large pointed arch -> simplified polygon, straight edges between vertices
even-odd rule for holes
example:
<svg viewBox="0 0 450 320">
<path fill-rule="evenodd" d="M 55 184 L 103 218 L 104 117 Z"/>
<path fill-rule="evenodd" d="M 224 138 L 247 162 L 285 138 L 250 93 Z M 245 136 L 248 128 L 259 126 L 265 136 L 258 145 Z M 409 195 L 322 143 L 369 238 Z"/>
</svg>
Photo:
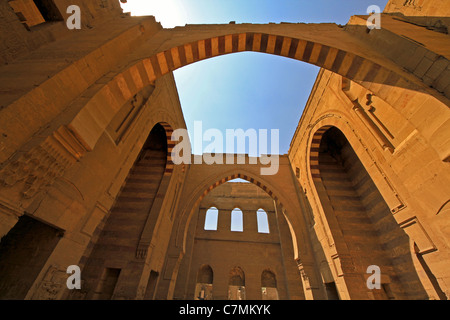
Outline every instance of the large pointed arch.
<svg viewBox="0 0 450 320">
<path fill-rule="evenodd" d="M 169 200 L 164 197 L 172 180 L 171 160 L 169 146 L 172 128 L 169 123 L 157 118 L 150 132 L 135 160 L 131 167 L 120 191 L 117 195 L 116 200 L 104 221 L 104 226 L 98 226 L 96 232 L 96 241 L 92 244 L 92 248 L 86 251 L 84 259 L 85 263 L 81 264 L 86 282 L 98 289 L 89 291 L 88 296 L 94 299 L 109 299 L 118 298 L 103 284 L 113 269 L 115 275 L 114 279 L 116 288 L 122 288 L 130 284 L 119 280 L 119 272 L 130 272 L 126 263 L 119 268 L 110 268 L 111 261 L 140 261 L 139 267 L 134 266 L 135 277 L 132 281 L 139 282 L 145 275 L 143 262 L 150 260 L 152 252 L 150 246 L 158 220 L 163 219 L 161 208 L 164 202 Z M 129 246 L 127 251 L 120 250 L 125 246 Z M 122 241 L 116 241 L 119 233 Z M 137 290 L 137 286 L 129 290 Z M 150 270 L 146 276 L 150 276 Z"/>
<path fill-rule="evenodd" d="M 210 177 L 207 179 L 191 193 L 190 200 L 181 213 L 178 223 L 175 227 L 176 239 L 176 246 L 182 248 L 182 252 L 185 252 L 188 233 L 189 224 L 193 215 L 203 199 L 215 188 L 229 181 L 240 178 L 254 184 L 259 187 L 275 200 L 275 202 L 284 210 L 293 212 L 295 210 L 289 210 L 289 200 L 284 198 L 281 192 L 273 185 L 271 183 L 244 170 L 239 170 L 239 173 L 230 172 L 222 174 L 222 178 L 216 176 Z M 297 240 L 304 238 L 295 234 L 291 234 L 293 243 L 295 258 L 299 256 L 300 245 Z M 285 216 L 289 224 L 291 224 L 287 211 Z M 283 205 L 287 202 L 287 206 Z M 294 232 L 292 228 L 290 232 Z"/>
<path fill-rule="evenodd" d="M 153 42 L 149 42 L 149 47 L 144 46 L 140 53 L 135 53 L 136 59 L 98 90 L 67 126 L 87 151 L 93 149 L 99 137 L 119 106 L 150 83 L 175 70 L 196 62 L 223 55 L 241 52 L 257 52 L 276 55 L 301 61 L 329 70 L 372 90 L 379 98 L 388 99 L 388 93 L 373 84 L 402 87 L 412 90 L 428 92 L 448 105 L 448 98 L 434 92 L 419 79 L 382 55 L 369 49 L 363 44 L 333 25 L 324 24 L 289 27 L 289 33 L 278 26 L 263 26 L 243 25 L 238 28 L 242 33 L 223 25 L 208 29 L 194 30 L 179 28 L 162 30 L 159 34 L 161 38 L 154 41 L 163 41 L 155 51 Z M 99 111 L 98 99 L 111 102 L 106 106 L 101 106 L 103 110 Z M 336 41 L 341 39 L 346 41 Z"/>
<path fill-rule="evenodd" d="M 409 238 L 402 228 L 398 224 L 392 214 L 397 212 L 397 208 L 392 208 L 383 197 L 377 185 L 372 179 L 350 141 L 339 128 L 329 123 L 316 130 L 312 137 L 309 154 L 309 160 L 310 172 L 317 205 L 321 208 L 316 214 L 320 212 L 323 216 L 324 227 L 328 230 L 329 235 L 328 239 L 329 243 L 322 242 L 322 246 L 333 246 L 337 252 L 327 259 L 340 262 L 341 267 L 340 276 L 335 276 L 335 280 L 342 292 L 346 286 L 351 298 L 366 299 L 365 282 L 358 283 L 352 280 L 352 285 L 346 285 L 349 273 L 364 274 L 368 265 L 373 264 L 381 267 L 381 273 L 391 282 L 383 282 L 383 290 L 377 293 L 376 299 L 409 298 L 417 299 L 423 298 L 425 293 L 411 259 L 403 257 L 399 259 L 399 252 L 408 252 Z M 354 250 L 354 246 L 365 247 L 363 251 Z M 403 289 L 403 285 L 409 288 L 406 294 Z M 354 290 L 359 286 L 359 291 Z"/>
<path fill-rule="evenodd" d="M 309 282 L 304 284 L 311 296 L 321 297 L 322 293 L 319 287 L 319 276 L 317 272 L 316 263 L 305 217 L 301 212 L 306 212 L 307 208 L 304 199 L 292 177 L 292 183 L 281 183 L 286 181 L 286 177 L 292 176 L 291 166 L 287 156 L 281 156 L 278 173 L 274 176 L 260 176 L 261 165 L 238 164 L 230 165 L 191 165 L 188 170 L 188 184 L 184 185 L 182 196 L 179 203 L 168 252 L 165 263 L 171 276 L 171 282 L 166 284 L 167 296 L 170 300 L 175 292 L 176 279 L 185 254 L 188 237 L 188 227 L 202 199 L 213 189 L 226 182 L 237 178 L 244 179 L 255 184 L 268 193 L 274 200 L 277 210 L 277 214 L 283 215 L 286 219 L 292 239 L 293 251 L 293 258 Z M 315 287 L 308 288 L 310 284 Z"/>
</svg>

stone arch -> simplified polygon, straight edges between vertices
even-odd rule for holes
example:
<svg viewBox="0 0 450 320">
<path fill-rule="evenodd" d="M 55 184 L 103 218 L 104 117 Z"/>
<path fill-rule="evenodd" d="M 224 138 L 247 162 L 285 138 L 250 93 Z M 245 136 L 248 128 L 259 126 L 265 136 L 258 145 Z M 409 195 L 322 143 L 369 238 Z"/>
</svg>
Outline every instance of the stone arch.
<svg viewBox="0 0 450 320">
<path fill-rule="evenodd" d="M 277 55 L 309 63 L 329 70 L 351 79 L 359 79 L 363 81 L 372 81 L 377 77 L 379 72 L 386 72 L 386 84 L 394 85 L 399 80 L 399 76 L 394 77 L 395 72 L 387 70 L 382 66 L 359 55 L 314 41 L 281 35 L 257 32 L 243 32 L 218 36 L 181 44 L 153 55 L 143 62 L 151 78 L 156 78 L 169 72 L 198 61 L 227 54 L 248 51 Z"/>
<path fill-rule="evenodd" d="M 248 175 L 250 174 L 238 173 L 234 173 L 218 180 L 214 183 L 209 185 L 207 189 L 206 188 L 197 200 L 194 205 L 194 207 L 198 205 L 210 191 L 222 184 L 227 182 L 238 178 L 246 180 L 254 184 L 259 187 L 280 204 L 278 197 L 274 193 L 266 184 L 262 182 L 255 177 Z"/>
<path fill-rule="evenodd" d="M 370 149 L 374 147 L 366 144 L 371 143 L 372 139 L 365 137 L 369 135 L 367 132 L 360 132 L 352 125 L 351 121 L 346 115 L 336 111 L 330 110 L 331 112 L 318 117 L 318 119 L 310 128 L 306 153 L 305 170 L 308 174 L 309 186 L 317 198 L 317 194 L 313 183 L 321 182 L 318 169 L 318 151 L 323 134 L 329 129 L 334 127 L 341 131 L 351 146 L 356 152 L 359 159 L 367 169 L 370 176 L 376 185 L 393 214 L 407 207 L 407 205 L 399 194 L 397 187 L 388 177 L 393 174 L 390 172 L 385 172 L 386 168 L 382 168 L 378 164 L 371 166 L 377 162 Z M 401 191 L 407 192 L 405 189 Z"/>
<path fill-rule="evenodd" d="M 188 228 L 193 217 L 203 198 L 216 187 L 231 180 L 239 178 L 252 182 L 267 192 L 275 201 L 278 213 L 285 217 L 292 242 L 294 259 L 303 276 L 309 280 L 303 283 L 304 291 L 310 291 L 312 297 L 321 297 L 322 292 L 314 287 L 309 290 L 308 285 L 314 286 L 319 280 L 315 259 L 304 216 L 298 213 L 306 210 L 302 199 L 300 199 L 294 184 L 288 185 L 284 190 L 279 186 L 276 177 L 266 176 L 259 176 L 260 165 L 233 165 L 205 166 L 191 165 L 188 174 L 192 174 L 191 185 L 185 186 L 179 209 L 172 233 L 170 246 L 166 258 L 166 265 L 170 266 L 171 282 L 165 285 L 167 296 L 170 300 L 174 296 L 180 266 L 185 256 L 188 239 Z M 291 174 L 289 162 L 284 159 L 281 164 L 279 174 Z"/>
<path fill-rule="evenodd" d="M 237 266 L 231 269 L 229 273 L 229 285 L 241 286 L 245 286 L 245 274 L 242 268 Z"/>
<path fill-rule="evenodd" d="M 160 126 L 163 128 L 166 140 L 166 159 L 164 173 L 159 185 L 156 195 L 149 214 L 149 218 L 145 222 L 143 230 L 139 240 L 136 256 L 139 258 L 146 258 L 148 253 L 154 230 L 159 218 L 160 220 L 161 211 L 167 190 L 169 189 L 175 167 L 175 166 L 172 160 L 172 150 L 175 144 L 172 140 L 173 127 L 168 122 L 160 121 L 154 126 Z"/>
<path fill-rule="evenodd" d="M 172 158 L 172 151 L 175 146 L 175 142 L 173 141 L 172 140 L 172 135 L 174 130 L 170 124 L 166 122 L 162 121 L 164 122 L 159 122 L 159 123 L 165 130 L 167 141 L 167 159 L 165 171 L 164 175 L 169 175 L 173 172 L 174 168 L 174 164 Z"/>
<path fill-rule="evenodd" d="M 262 271 L 261 276 L 261 296 L 263 300 L 278 300 L 279 298 L 278 290 L 276 273 L 269 269 L 266 269 Z"/>
<path fill-rule="evenodd" d="M 172 126 L 168 121 L 170 121 L 170 120 L 157 117 L 156 121 L 148 127 L 155 128 L 156 126 L 160 126 L 164 131 L 165 139 L 165 146 L 167 155 L 166 160 L 164 175 L 165 176 L 169 176 L 173 173 L 175 166 L 172 159 L 172 151 L 175 145 L 175 143 L 172 139 L 172 135 L 174 130 Z"/>
<path fill-rule="evenodd" d="M 212 267 L 209 265 L 203 264 L 199 269 L 197 273 L 196 285 L 194 298 L 197 300 L 213 300 L 213 291 L 214 273 Z"/>
<path fill-rule="evenodd" d="M 325 132 L 327 132 L 330 128 L 334 127 L 330 125 L 326 125 L 317 130 L 313 135 L 310 149 L 310 153 L 309 158 L 310 164 L 309 164 L 311 172 L 311 176 L 314 181 L 316 181 L 322 177 L 320 177 L 319 166 L 319 149 L 320 143 Z"/>
<path fill-rule="evenodd" d="M 193 215 L 195 210 L 210 191 L 224 183 L 238 178 L 246 180 L 254 184 L 264 190 L 267 194 L 273 198 L 275 202 L 283 208 L 286 208 L 280 200 L 278 196 L 279 192 L 278 191 L 274 192 L 274 187 L 269 185 L 268 181 L 263 181 L 262 179 L 242 170 L 238 170 L 243 173 L 225 173 L 223 178 L 211 177 L 195 190 L 191 194 L 190 201 L 182 213 L 176 230 L 176 246 L 182 248 L 182 252 L 185 252 L 185 246 L 187 237 L 188 227 L 190 220 Z M 294 243 L 294 248 L 298 249 L 298 244 Z M 286 201 L 282 201 L 287 203 Z"/>
<path fill-rule="evenodd" d="M 115 294 L 108 292 L 108 298 L 133 298 L 146 292 L 138 289 L 137 284 L 150 276 L 151 270 L 146 270 L 142 267 L 152 259 L 152 250 L 150 246 L 158 220 L 162 219 L 162 209 L 167 190 L 173 179 L 173 165 L 169 151 L 172 128 L 168 122 L 163 121 L 163 117 L 155 117 L 149 125 L 153 125 L 134 162 L 130 169 L 121 189 L 102 226 L 97 227 L 98 238 L 93 247 L 86 251 L 81 265 L 90 289 L 86 294 L 92 299 L 103 299 L 106 293 L 98 294 L 96 290 L 104 290 L 102 282 L 107 278 L 111 270 L 117 271 L 115 283 L 119 293 Z M 130 272 L 128 261 L 138 261 L 137 266 L 126 279 L 119 278 L 119 273 Z M 120 249 L 124 242 L 128 245 L 129 250 L 124 251 Z M 120 233 L 123 243 L 118 241 L 115 235 Z M 127 287 L 130 288 L 124 291 L 119 288 Z"/>
<path fill-rule="evenodd" d="M 337 127 L 329 124 L 320 127 L 312 136 L 309 157 L 310 174 L 314 188 L 316 200 L 320 207 L 324 217 L 322 221 L 329 234 L 328 244 L 335 248 L 335 253 L 332 259 L 335 264 L 337 260 L 340 266 L 337 272 L 339 276 L 335 281 L 341 292 L 347 286 L 349 297 L 359 299 L 366 299 L 373 293 L 377 299 L 407 298 L 416 299 L 425 298 L 424 290 L 420 282 L 412 260 L 400 258 L 399 252 L 407 252 L 409 247 L 409 237 L 400 227 L 392 215 L 394 211 L 387 203 L 361 161 L 358 155 L 344 133 Z M 382 290 L 378 292 L 368 292 L 363 282 L 346 279 L 346 274 L 364 274 L 369 265 L 380 266 L 384 277 Z M 363 251 L 354 250 L 355 246 L 365 248 Z"/>
<path fill-rule="evenodd" d="M 272 271 L 269 269 L 265 269 L 261 274 L 261 286 L 264 287 L 268 287 L 277 288 L 277 283 L 276 274 Z"/>
<path fill-rule="evenodd" d="M 352 43 L 353 49 L 322 36 L 313 37 L 309 36 L 297 37 L 282 35 L 272 32 L 245 31 L 238 33 L 231 33 L 226 31 L 226 27 L 222 26 L 223 30 L 213 32 L 210 38 L 192 30 L 193 35 L 200 35 L 198 40 L 187 42 L 184 28 L 162 31 L 168 39 L 169 47 L 157 50 L 149 55 L 148 52 L 141 53 L 139 58 L 131 63 L 104 86 L 100 88 L 67 126 L 72 133 L 77 137 L 81 145 L 88 151 L 94 147 L 99 135 L 107 124 L 109 119 L 107 115 L 101 119 L 94 114 L 99 113 L 97 99 L 105 99 L 110 103 L 102 113 L 113 116 L 117 108 L 145 86 L 163 76 L 175 70 L 199 61 L 227 54 L 242 52 L 257 52 L 276 55 L 301 61 L 335 72 L 366 87 L 370 87 L 372 83 L 394 86 L 399 86 L 418 91 L 431 90 L 413 75 L 403 71 L 401 67 L 376 54 L 369 55 L 362 46 L 358 48 L 356 43 Z M 372 91 L 382 99 L 387 98 L 382 91 L 378 92 L 377 88 L 371 87 Z M 336 30 L 327 30 L 323 30 L 333 36 Z M 353 53 L 359 49 L 360 53 Z M 437 99 L 442 95 L 437 94 Z M 446 99 L 444 103 L 449 104 Z"/>
<path fill-rule="evenodd" d="M 320 25 L 321 35 L 314 29 L 314 25 L 301 26 L 293 24 L 288 26 L 284 25 L 273 25 L 269 27 L 265 25 L 242 25 L 231 27 L 226 25 L 208 26 L 189 26 L 182 28 L 168 29 L 163 31 L 170 40 L 163 44 L 159 50 L 150 56 L 140 56 L 144 59 L 149 59 L 146 63 L 152 77 L 156 78 L 166 73 L 199 61 L 227 54 L 242 52 L 255 52 L 275 55 L 302 61 L 334 72 L 365 85 L 369 82 L 418 89 L 420 86 L 414 77 L 404 72 L 400 66 L 387 61 L 386 57 L 377 52 L 368 53 L 362 44 L 354 39 L 345 35 L 334 25 Z M 350 42 L 344 43 L 336 39 L 344 39 Z"/>
<path fill-rule="evenodd" d="M 337 73 L 365 87 L 384 100 L 389 99 L 389 90 L 381 90 L 383 84 L 389 87 L 397 86 L 430 94 L 446 106 L 450 105 L 448 92 L 443 94 L 428 86 L 398 61 L 394 62 L 383 54 L 382 50 L 373 50 L 366 43 L 346 32 L 334 24 L 278 24 L 260 25 L 243 24 L 233 25 L 188 26 L 179 28 L 160 30 L 154 38 L 133 54 L 133 60 L 125 61 L 121 67 L 96 80 L 98 84 L 74 96 L 70 81 L 62 84 L 59 77 L 73 67 L 73 64 L 45 82 L 45 86 L 40 86 L 26 94 L 19 100 L 21 104 L 38 91 L 51 100 L 58 92 L 57 106 L 62 110 L 66 106 L 71 110 L 69 114 L 75 115 L 67 118 L 46 138 L 40 138 L 40 144 L 34 149 L 43 149 L 58 159 L 58 171 L 55 175 L 63 175 L 66 170 L 84 157 L 87 152 L 92 151 L 103 133 L 120 108 L 136 94 L 162 76 L 188 64 L 226 54 L 248 51 L 277 55 L 306 62 Z M 443 57 L 436 64 L 448 59 Z M 146 29 L 141 25 L 141 33 Z M 17 143 L 23 144 L 25 140 Z"/>
<path fill-rule="evenodd" d="M 197 276 L 197 282 L 202 283 L 212 284 L 213 282 L 213 271 L 210 265 L 202 265 L 199 270 Z"/>
</svg>

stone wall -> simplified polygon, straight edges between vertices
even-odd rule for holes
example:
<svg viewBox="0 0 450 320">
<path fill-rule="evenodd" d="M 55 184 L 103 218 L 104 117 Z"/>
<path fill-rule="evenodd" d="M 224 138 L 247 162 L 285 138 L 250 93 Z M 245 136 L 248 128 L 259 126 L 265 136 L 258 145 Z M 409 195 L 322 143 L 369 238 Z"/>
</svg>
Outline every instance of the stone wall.
<svg viewBox="0 0 450 320">
<path fill-rule="evenodd" d="M 209 265 L 213 271 L 212 298 L 221 300 L 229 298 L 230 272 L 238 266 L 245 276 L 245 299 L 258 300 L 264 298 L 261 291 L 262 285 L 261 278 L 264 271 L 268 270 L 275 275 L 279 299 L 304 299 L 299 271 L 294 260 L 292 241 L 285 218 L 277 209 L 272 198 L 264 191 L 251 183 L 239 183 L 229 182 L 218 187 L 209 193 L 203 200 L 197 212 L 191 221 L 189 245 L 177 279 L 177 286 L 179 290 L 177 298 L 198 299 L 194 295 L 196 288 L 198 272 L 203 265 Z M 207 210 L 212 207 L 219 209 L 217 230 L 205 230 L 205 220 Z M 231 231 L 231 211 L 237 208 L 243 211 L 243 231 Z M 267 213 L 269 228 L 269 233 L 258 233 L 257 209 L 262 209 Z"/>
<path fill-rule="evenodd" d="M 19 8 L 31 6 L 33 1 L 20 0 L 4 1 L 0 4 L 0 32 L 2 35 L 2 41 L 0 44 L 0 65 L 10 62 L 20 57 L 24 57 L 39 48 L 53 42 L 58 42 L 65 38 L 72 38 L 74 33 L 80 33 L 80 31 L 71 31 L 66 28 L 66 20 L 72 14 L 66 12 L 68 7 L 72 5 L 76 5 L 80 7 L 82 13 L 81 20 L 81 25 L 82 29 L 86 29 L 101 28 L 102 24 L 109 20 L 113 26 L 114 24 L 111 20 L 120 16 L 123 13 L 118 1 L 112 0 L 99 1 L 81 0 L 61 0 L 37 1 L 37 3 L 42 3 L 46 6 L 56 7 L 57 9 L 59 18 L 46 19 L 43 23 L 29 27 L 20 21 L 20 10 L 13 10 L 14 7 Z"/>
<path fill-rule="evenodd" d="M 292 142 L 289 154 L 293 168 L 299 172 L 298 179 L 310 202 L 316 223 L 314 227 L 317 238 L 325 252 L 326 262 L 334 273 L 334 278 L 342 297 L 347 290 L 343 284 L 338 282 L 346 278 L 340 271 L 341 259 L 336 237 L 333 233 L 339 229 L 330 219 L 329 213 L 334 209 L 323 202 L 323 194 L 328 188 L 319 187 L 324 178 L 317 163 L 317 151 L 323 135 L 329 129 L 335 127 L 341 130 L 386 203 L 397 225 L 393 228 L 380 227 L 381 236 L 390 241 L 384 245 L 393 255 L 405 255 L 405 259 L 412 260 L 429 297 L 437 299 L 448 293 L 448 274 L 446 264 L 448 257 L 448 221 L 441 213 L 446 206 L 449 192 L 448 159 L 440 154 L 433 146 L 440 139 L 448 139 L 448 130 L 440 131 L 440 124 L 448 121 L 449 113 L 448 107 L 424 94 L 412 92 L 398 88 L 385 88 L 397 97 L 395 105 L 388 103 L 362 87 L 335 74 L 322 70 L 318 77 Z M 392 246 L 396 240 L 399 245 L 401 231 L 409 235 L 410 243 L 408 252 Z M 414 242 L 419 247 L 414 250 Z M 392 232 L 391 236 L 382 233 Z M 423 259 L 420 265 L 418 259 Z"/>
</svg>

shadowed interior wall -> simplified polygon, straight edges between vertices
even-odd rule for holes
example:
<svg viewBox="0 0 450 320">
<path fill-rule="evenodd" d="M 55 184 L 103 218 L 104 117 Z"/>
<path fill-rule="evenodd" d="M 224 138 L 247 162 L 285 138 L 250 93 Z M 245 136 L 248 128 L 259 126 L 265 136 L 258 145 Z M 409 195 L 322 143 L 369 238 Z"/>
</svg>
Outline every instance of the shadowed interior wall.
<svg viewBox="0 0 450 320">
<path fill-rule="evenodd" d="M 19 220 L 17 224 L 12 228 L 8 234 L 1 239 L 0 246 L 0 299 L 24 299 L 39 273 L 44 266 L 48 258 L 56 246 L 60 238 L 60 231 L 50 226 L 36 220 L 31 217 L 24 215 Z"/>
<path fill-rule="evenodd" d="M 336 239 L 338 252 L 345 245 L 351 257 L 351 266 L 347 266 L 349 271 L 353 268 L 353 272 L 361 274 L 359 290 L 355 280 L 350 291 L 354 290 L 354 295 L 363 299 L 367 290 L 363 275 L 371 265 L 378 265 L 381 269 L 384 289 L 372 291 L 376 299 L 426 299 L 426 294 L 417 275 L 411 255 L 409 238 L 403 230 L 397 224 L 384 200 L 372 180 L 345 137 L 337 128 L 333 127 L 324 134 L 320 145 L 319 158 L 319 170 L 328 198 L 333 210 L 330 214 L 334 215 L 338 224 L 332 232 Z"/>
<path fill-rule="evenodd" d="M 196 299 L 199 291 L 196 287 L 198 283 L 198 272 L 204 265 L 208 265 L 214 272 L 211 299 L 219 300 L 224 299 L 247 299 L 251 300 L 272 299 L 303 299 L 303 295 L 299 271 L 295 262 L 289 228 L 283 214 L 279 210 L 270 196 L 260 188 L 251 183 L 237 183 L 227 182 L 214 189 L 202 200 L 198 212 L 191 221 L 189 228 L 187 251 L 181 265 L 176 285 L 176 299 Z M 215 207 L 219 210 L 217 230 L 205 230 L 206 211 L 211 207 Z M 263 208 L 268 215 L 269 233 L 258 233 L 257 210 Z M 232 211 L 237 208 L 241 209 L 243 214 L 243 232 L 232 231 Z M 262 280 L 263 271 L 271 270 L 271 280 L 266 283 L 268 288 L 277 287 L 277 294 L 273 293 L 271 288 L 268 295 L 263 293 Z"/>
<path fill-rule="evenodd" d="M 116 299 L 122 298 L 129 299 L 136 297 L 138 284 L 142 275 L 142 269 L 145 261 L 136 259 L 136 253 L 139 241 L 156 196 L 165 171 L 167 156 L 167 140 L 165 130 L 161 125 L 157 124 L 152 130 L 125 182 L 115 204 L 111 210 L 109 217 L 86 265 L 83 275 L 86 280 L 89 291 L 87 297 L 93 299 L 105 299 L 102 284 L 98 281 L 103 273 L 115 275 L 115 288 L 106 297 Z M 115 268 L 116 272 L 109 271 L 110 268 Z"/>
</svg>

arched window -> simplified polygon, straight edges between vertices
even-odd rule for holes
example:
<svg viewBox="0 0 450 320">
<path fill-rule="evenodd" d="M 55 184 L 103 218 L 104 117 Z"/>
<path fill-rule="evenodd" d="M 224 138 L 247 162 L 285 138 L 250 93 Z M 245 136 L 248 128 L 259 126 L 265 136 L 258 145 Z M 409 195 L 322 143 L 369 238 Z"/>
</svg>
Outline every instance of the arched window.
<svg viewBox="0 0 450 320">
<path fill-rule="evenodd" d="M 231 218 L 231 231 L 239 232 L 243 232 L 243 214 L 241 210 L 237 208 L 236 208 L 232 211 Z"/>
<path fill-rule="evenodd" d="M 195 294 L 194 299 L 197 300 L 212 300 L 213 277 L 213 272 L 212 268 L 208 265 L 202 265 L 199 270 L 197 276 L 197 282 L 195 290 Z"/>
<path fill-rule="evenodd" d="M 228 300 L 244 300 L 246 299 L 245 288 L 245 275 L 243 271 L 240 267 L 235 267 L 230 271 L 229 278 L 229 283 Z"/>
<path fill-rule="evenodd" d="M 269 228 L 268 217 L 266 212 L 262 209 L 258 209 L 257 212 L 257 216 L 258 232 L 261 233 L 270 233 Z"/>
<path fill-rule="evenodd" d="M 261 275 L 261 283 L 262 299 L 265 300 L 278 300 L 277 282 L 275 274 L 272 271 L 268 270 L 264 270 Z"/>
<path fill-rule="evenodd" d="M 218 223 L 218 215 L 219 211 L 217 208 L 213 207 L 211 207 L 211 208 L 207 210 L 205 218 L 204 230 L 208 230 L 217 231 Z"/>
</svg>

